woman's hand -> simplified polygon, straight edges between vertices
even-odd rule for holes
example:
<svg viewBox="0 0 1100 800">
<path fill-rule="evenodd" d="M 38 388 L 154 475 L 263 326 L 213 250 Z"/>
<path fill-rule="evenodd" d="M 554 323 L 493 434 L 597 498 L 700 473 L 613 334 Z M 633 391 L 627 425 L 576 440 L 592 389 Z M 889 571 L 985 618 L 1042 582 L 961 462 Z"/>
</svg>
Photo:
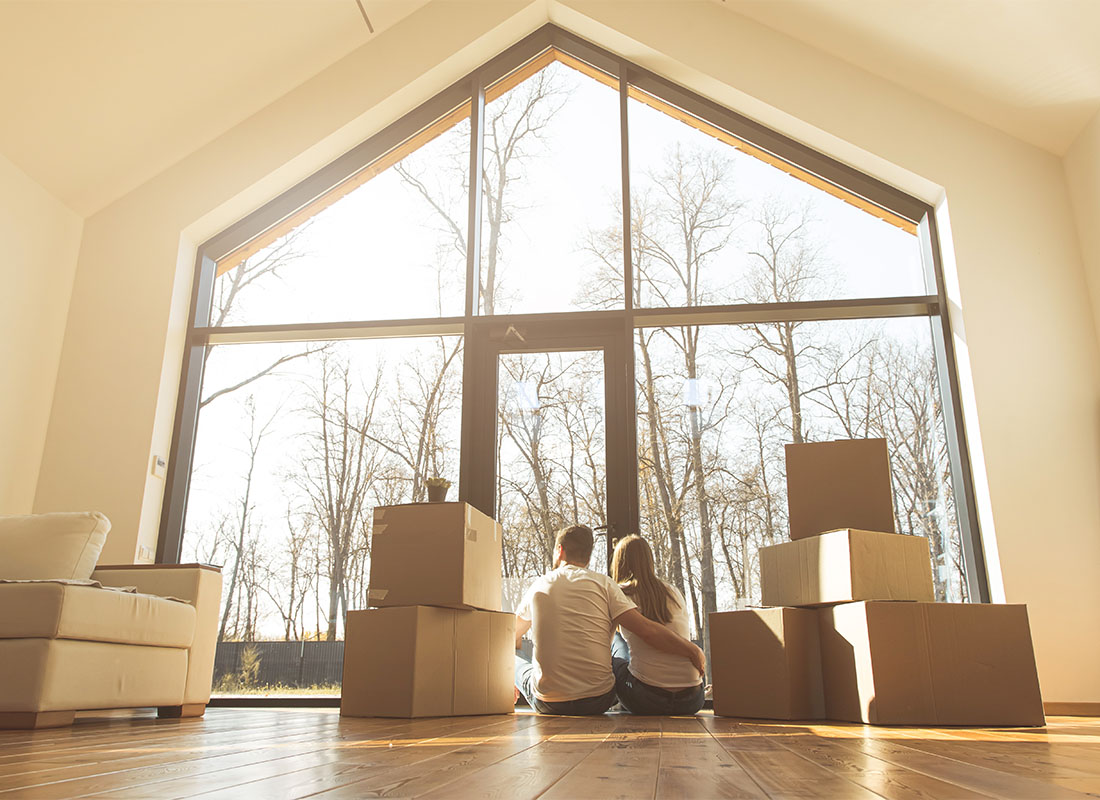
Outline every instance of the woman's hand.
<svg viewBox="0 0 1100 800">
<path fill-rule="evenodd" d="M 693 666 L 696 668 L 700 675 L 701 680 L 705 681 L 706 667 L 706 658 L 703 650 L 696 645 L 692 644 L 694 652 L 690 660 Z"/>
</svg>

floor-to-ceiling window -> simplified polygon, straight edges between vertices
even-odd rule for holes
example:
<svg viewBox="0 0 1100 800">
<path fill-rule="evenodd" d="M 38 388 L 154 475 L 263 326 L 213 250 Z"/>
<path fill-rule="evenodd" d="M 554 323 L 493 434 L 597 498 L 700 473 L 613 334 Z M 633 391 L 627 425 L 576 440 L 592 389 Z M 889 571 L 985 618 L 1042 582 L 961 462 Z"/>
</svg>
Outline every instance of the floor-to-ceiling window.
<svg viewBox="0 0 1100 800">
<path fill-rule="evenodd" d="M 603 568 L 614 540 L 636 530 L 651 539 L 662 573 L 687 596 L 701 637 L 707 612 L 759 601 L 757 548 L 786 538 L 784 443 L 882 436 L 890 448 L 897 530 L 929 538 L 939 598 L 982 600 L 984 579 L 972 509 L 965 442 L 952 391 L 954 362 L 942 310 L 932 209 L 550 26 L 533 35 L 201 248 L 162 537 L 162 558 L 222 563 L 225 577 L 215 689 L 222 694 L 338 692 L 344 615 L 366 603 L 373 506 L 425 500 L 428 477 L 452 481 L 451 498 L 469 500 L 504 524 L 505 607 L 515 602 L 530 578 L 548 567 L 554 530 L 576 520 L 599 529 L 595 568 Z"/>
</svg>

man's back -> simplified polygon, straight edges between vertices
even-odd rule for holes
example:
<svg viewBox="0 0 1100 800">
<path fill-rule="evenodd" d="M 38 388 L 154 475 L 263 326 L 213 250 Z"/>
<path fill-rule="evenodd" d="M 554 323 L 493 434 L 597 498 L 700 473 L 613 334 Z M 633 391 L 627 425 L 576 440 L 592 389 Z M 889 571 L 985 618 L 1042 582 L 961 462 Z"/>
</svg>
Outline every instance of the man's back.
<svg viewBox="0 0 1100 800">
<path fill-rule="evenodd" d="M 615 626 L 612 620 L 636 606 L 622 592 L 618 585 L 605 575 L 567 563 L 536 579 L 524 598 L 517 612 L 518 616 L 531 622 L 531 637 L 534 644 L 535 692 L 541 700 L 558 702 L 596 696 L 611 691 L 615 682 L 611 667 L 610 645 Z"/>
</svg>

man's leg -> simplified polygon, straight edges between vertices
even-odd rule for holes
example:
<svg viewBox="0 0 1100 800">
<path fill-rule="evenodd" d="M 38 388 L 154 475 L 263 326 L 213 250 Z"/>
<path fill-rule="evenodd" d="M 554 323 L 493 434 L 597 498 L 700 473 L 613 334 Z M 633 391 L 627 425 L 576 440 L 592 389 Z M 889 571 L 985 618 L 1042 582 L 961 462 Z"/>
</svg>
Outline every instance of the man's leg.
<svg viewBox="0 0 1100 800">
<path fill-rule="evenodd" d="M 575 700 L 560 704 L 556 704 L 561 710 L 554 712 L 574 716 L 601 715 L 610 709 L 616 700 L 616 693 L 614 689 L 603 695 Z"/>
<path fill-rule="evenodd" d="M 629 667 L 630 655 L 629 647 L 624 637 L 619 632 L 615 632 L 611 645 L 612 665 L 612 669 L 617 681 L 622 673 Z"/>
<path fill-rule="evenodd" d="M 515 660 L 515 687 L 523 696 L 532 710 L 536 710 L 536 698 L 534 692 L 534 664 L 517 650 Z"/>
</svg>

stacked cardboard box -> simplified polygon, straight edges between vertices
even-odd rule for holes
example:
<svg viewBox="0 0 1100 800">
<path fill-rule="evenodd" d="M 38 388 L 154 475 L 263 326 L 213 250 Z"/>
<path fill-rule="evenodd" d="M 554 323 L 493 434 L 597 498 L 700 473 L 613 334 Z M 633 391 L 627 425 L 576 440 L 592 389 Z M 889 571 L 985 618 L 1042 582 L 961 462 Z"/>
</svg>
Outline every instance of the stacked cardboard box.
<svg viewBox="0 0 1100 800">
<path fill-rule="evenodd" d="M 878 439 L 787 445 L 788 497 L 792 541 L 760 549 L 762 603 L 769 608 L 711 614 L 710 622 L 714 709 L 718 715 L 780 719 L 829 719 L 877 724 L 942 725 L 1043 725 L 1044 719 L 1026 609 L 1021 605 L 935 603 L 928 540 L 895 533 L 886 440 Z"/>
<path fill-rule="evenodd" d="M 514 616 L 501 611 L 501 525 L 466 503 L 423 503 L 375 508 L 373 519 L 369 603 L 374 608 L 348 612 L 340 714 L 347 716 L 417 717 L 512 713 L 514 709 Z"/>
</svg>

